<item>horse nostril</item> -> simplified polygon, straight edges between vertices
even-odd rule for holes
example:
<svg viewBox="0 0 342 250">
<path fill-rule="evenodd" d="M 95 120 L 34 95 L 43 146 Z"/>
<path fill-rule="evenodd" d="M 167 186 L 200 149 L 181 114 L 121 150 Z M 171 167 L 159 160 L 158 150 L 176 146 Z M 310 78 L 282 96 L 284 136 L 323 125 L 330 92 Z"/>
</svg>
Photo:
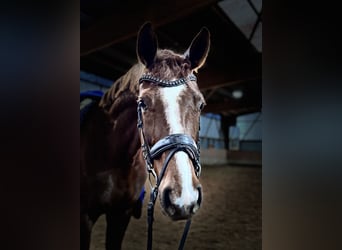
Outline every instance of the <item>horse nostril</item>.
<svg viewBox="0 0 342 250">
<path fill-rule="evenodd" d="M 171 205 L 171 199 L 170 197 L 171 193 L 171 189 L 169 188 L 165 188 L 163 192 L 162 200 L 165 208 L 169 208 Z"/>
<path fill-rule="evenodd" d="M 198 205 L 196 204 L 191 204 L 189 208 L 190 215 L 191 214 L 195 214 L 197 210 Z"/>
<path fill-rule="evenodd" d="M 198 194 L 198 198 L 197 202 L 198 206 L 200 206 L 202 201 L 202 189 L 200 185 L 198 188 L 197 186 Z"/>
</svg>

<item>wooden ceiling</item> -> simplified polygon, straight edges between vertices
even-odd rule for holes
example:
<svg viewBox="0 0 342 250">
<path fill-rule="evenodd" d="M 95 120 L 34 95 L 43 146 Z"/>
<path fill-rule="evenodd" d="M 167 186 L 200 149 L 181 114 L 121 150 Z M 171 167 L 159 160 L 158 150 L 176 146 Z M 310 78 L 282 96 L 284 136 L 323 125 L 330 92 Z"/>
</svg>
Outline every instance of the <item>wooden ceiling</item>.
<svg viewBox="0 0 342 250">
<path fill-rule="evenodd" d="M 127 71 L 137 60 L 135 52 L 136 40 L 136 35 L 141 25 L 146 21 L 151 21 L 157 34 L 160 48 L 169 48 L 179 52 L 185 52 L 193 38 L 203 26 L 207 27 L 211 34 L 211 48 L 205 65 L 198 71 L 198 84 L 207 101 L 204 111 L 228 116 L 232 116 L 261 111 L 261 74 L 262 56 L 217 4 L 218 0 L 193 0 L 171 1 L 156 0 L 144 1 L 118 1 L 102 0 L 98 1 L 84 0 L 81 3 L 81 56 L 80 60 L 81 70 L 115 80 Z M 241 99 L 234 99 L 231 93 L 235 90 L 240 90 L 244 93 Z"/>
</svg>

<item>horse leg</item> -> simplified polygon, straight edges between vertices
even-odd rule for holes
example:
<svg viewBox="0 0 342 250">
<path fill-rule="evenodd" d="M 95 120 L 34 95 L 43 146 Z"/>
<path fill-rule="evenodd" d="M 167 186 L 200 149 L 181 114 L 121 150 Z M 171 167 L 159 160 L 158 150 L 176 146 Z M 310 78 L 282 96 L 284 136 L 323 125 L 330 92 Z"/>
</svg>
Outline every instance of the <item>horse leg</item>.
<svg viewBox="0 0 342 250">
<path fill-rule="evenodd" d="M 121 246 L 125 232 L 127 228 L 131 216 L 124 213 L 120 213 L 116 214 L 107 213 L 106 216 L 107 225 L 106 236 L 106 250 L 114 250 L 121 249 Z"/>
<path fill-rule="evenodd" d="M 82 214 L 80 220 L 80 249 L 83 250 L 89 250 L 90 244 L 91 234 L 92 228 L 96 221 L 98 217 L 99 216 L 92 218 L 87 214 Z"/>
</svg>

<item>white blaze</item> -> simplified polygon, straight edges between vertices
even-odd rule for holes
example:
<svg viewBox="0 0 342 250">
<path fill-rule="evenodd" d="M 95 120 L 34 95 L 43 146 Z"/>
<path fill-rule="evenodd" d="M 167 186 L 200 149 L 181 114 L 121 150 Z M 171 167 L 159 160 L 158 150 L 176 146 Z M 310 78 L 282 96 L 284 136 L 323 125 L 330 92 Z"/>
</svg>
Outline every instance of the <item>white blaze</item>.
<svg viewBox="0 0 342 250">
<path fill-rule="evenodd" d="M 185 90 L 186 86 L 181 84 L 180 86 L 168 88 L 160 88 L 161 98 L 165 108 L 165 115 L 167 123 L 170 129 L 169 134 L 186 133 L 186 131 L 181 122 L 180 104 L 179 103 L 181 93 Z M 181 193 L 181 197 L 179 197 L 173 202 L 181 207 L 185 205 L 189 205 L 194 202 L 198 201 L 198 191 L 193 188 L 192 177 L 192 165 L 190 164 L 188 155 L 184 152 L 180 151 L 174 155 L 180 178 L 181 183 L 180 184 L 182 188 Z"/>
</svg>

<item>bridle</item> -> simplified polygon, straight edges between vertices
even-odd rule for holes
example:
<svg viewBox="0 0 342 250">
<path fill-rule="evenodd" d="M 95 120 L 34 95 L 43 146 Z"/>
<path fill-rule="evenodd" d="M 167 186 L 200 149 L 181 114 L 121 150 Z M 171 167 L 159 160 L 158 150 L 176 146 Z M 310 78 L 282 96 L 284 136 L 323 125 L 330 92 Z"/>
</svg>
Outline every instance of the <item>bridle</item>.
<svg viewBox="0 0 342 250">
<path fill-rule="evenodd" d="M 147 210 L 148 220 L 148 233 L 147 248 L 148 250 L 152 249 L 152 230 L 154 207 L 155 202 L 158 195 L 158 189 L 170 160 L 177 152 L 182 151 L 186 153 L 192 161 L 197 178 L 199 178 L 201 171 L 201 166 L 199 161 L 200 155 L 199 133 L 197 143 L 193 140 L 191 136 L 184 134 L 172 134 L 165 137 L 156 142 L 151 148 L 146 139 L 143 128 L 142 110 L 146 109 L 146 106 L 142 100 L 139 100 L 137 108 L 138 118 L 137 126 L 139 130 L 142 143 L 142 150 L 151 185 L 150 201 L 149 201 Z M 189 81 L 195 81 L 197 80 L 196 76 L 192 74 L 187 77 L 182 78 L 172 81 L 160 79 L 149 74 L 144 74 L 139 81 L 139 85 L 146 81 L 151 82 L 161 87 L 173 87 L 185 84 Z M 169 151 L 159 175 L 158 177 L 153 166 L 154 160 L 159 158 L 165 151 Z M 188 219 L 178 249 L 183 249 L 189 228 L 191 223 L 191 219 Z M 150 177 L 152 174 L 156 180 L 156 184 L 153 188 Z"/>
</svg>

